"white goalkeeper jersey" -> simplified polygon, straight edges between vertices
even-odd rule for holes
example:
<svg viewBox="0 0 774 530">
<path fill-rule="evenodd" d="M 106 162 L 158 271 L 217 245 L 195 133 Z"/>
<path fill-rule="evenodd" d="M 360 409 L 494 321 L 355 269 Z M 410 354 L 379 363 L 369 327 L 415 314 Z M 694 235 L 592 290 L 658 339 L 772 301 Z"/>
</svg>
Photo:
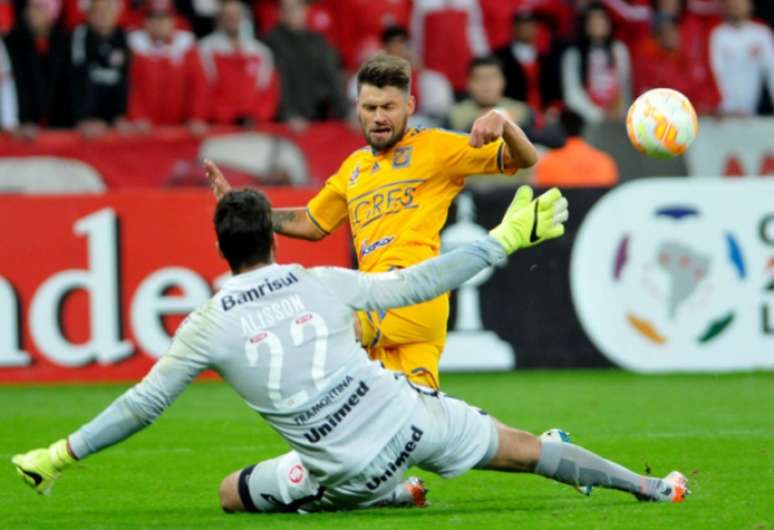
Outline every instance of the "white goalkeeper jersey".
<svg viewBox="0 0 774 530">
<path fill-rule="evenodd" d="M 358 473 L 374 459 L 412 415 L 418 404 L 418 395 L 403 376 L 385 370 L 379 363 L 370 360 L 356 341 L 353 328 L 353 310 L 382 310 L 426 301 L 454 288 L 486 267 L 502 262 L 506 257 L 501 245 L 490 237 L 407 269 L 379 274 L 369 274 L 333 267 L 306 269 L 299 265 L 269 265 L 231 278 L 208 303 L 191 313 L 178 330 L 168 353 L 161 358 L 145 378 L 68 439 L 75 454 L 80 458 L 120 441 L 154 420 L 204 368 L 213 368 L 296 450 L 312 475 L 323 484 L 334 484 Z"/>
</svg>

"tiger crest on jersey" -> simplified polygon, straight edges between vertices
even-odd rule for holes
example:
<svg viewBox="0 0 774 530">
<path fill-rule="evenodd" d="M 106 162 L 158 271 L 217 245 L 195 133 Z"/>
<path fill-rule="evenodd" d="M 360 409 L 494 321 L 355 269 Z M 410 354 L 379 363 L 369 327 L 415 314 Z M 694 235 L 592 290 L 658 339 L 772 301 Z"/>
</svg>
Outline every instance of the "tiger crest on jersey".
<svg viewBox="0 0 774 530">
<path fill-rule="evenodd" d="M 403 147 L 396 147 L 393 155 L 392 162 L 393 169 L 400 169 L 410 167 L 413 150 L 413 146 L 405 146 Z"/>
</svg>

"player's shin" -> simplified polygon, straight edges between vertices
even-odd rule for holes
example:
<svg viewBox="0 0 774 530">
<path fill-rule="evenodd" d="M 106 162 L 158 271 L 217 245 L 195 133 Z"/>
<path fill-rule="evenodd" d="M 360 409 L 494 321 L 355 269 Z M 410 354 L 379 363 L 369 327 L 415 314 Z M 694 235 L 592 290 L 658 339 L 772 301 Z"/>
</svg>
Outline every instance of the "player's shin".
<svg viewBox="0 0 774 530">
<path fill-rule="evenodd" d="M 598 486 L 630 492 L 642 500 L 673 500 L 670 485 L 661 479 L 643 476 L 633 472 L 620 465 L 599 456 L 579 446 L 557 440 L 541 440 L 540 456 L 534 471 L 535 473 L 572 486 Z"/>
</svg>

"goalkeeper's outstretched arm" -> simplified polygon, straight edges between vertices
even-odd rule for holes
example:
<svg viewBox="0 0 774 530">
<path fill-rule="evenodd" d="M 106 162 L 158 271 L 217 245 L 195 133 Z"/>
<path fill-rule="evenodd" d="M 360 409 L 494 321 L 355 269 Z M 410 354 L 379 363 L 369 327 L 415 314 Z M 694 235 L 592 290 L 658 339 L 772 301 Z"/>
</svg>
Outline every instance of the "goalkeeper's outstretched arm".
<svg viewBox="0 0 774 530">
<path fill-rule="evenodd" d="M 142 381 L 120 396 L 97 416 L 66 439 L 59 440 L 47 448 L 33 450 L 13 457 L 12 462 L 23 479 L 40 494 L 48 494 L 60 473 L 76 461 L 124 440 L 150 424 L 162 413 L 207 365 L 203 358 L 195 354 L 180 340 L 176 338 L 169 352 L 158 361 Z"/>
<path fill-rule="evenodd" d="M 529 186 L 522 186 L 518 190 L 501 223 L 490 231 L 489 237 L 462 247 L 409 268 L 378 274 L 366 274 L 339 268 L 318 268 L 313 270 L 325 285 L 348 305 L 357 310 L 383 310 L 415 304 L 429 300 L 457 287 L 487 267 L 504 262 L 510 254 L 520 249 L 531 247 L 549 239 L 560 237 L 564 232 L 564 223 L 568 217 L 567 202 L 555 187 L 534 200 Z"/>
</svg>

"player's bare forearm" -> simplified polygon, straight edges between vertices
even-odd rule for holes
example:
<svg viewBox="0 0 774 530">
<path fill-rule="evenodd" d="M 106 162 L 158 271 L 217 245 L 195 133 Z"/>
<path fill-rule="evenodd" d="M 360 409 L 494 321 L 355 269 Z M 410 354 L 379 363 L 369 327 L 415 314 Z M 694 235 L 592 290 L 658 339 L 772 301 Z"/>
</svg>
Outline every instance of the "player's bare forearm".
<svg viewBox="0 0 774 530">
<path fill-rule="evenodd" d="M 474 148 L 478 148 L 502 138 L 506 147 L 503 154 L 503 161 L 506 168 L 513 169 L 519 169 L 533 166 L 537 161 L 537 151 L 522 129 L 512 121 L 507 113 L 499 109 L 492 109 L 476 119 L 471 129 L 469 144 Z"/>
<path fill-rule="evenodd" d="M 303 208 L 273 208 L 272 213 L 272 220 L 274 231 L 285 236 L 315 241 L 322 239 L 327 235 L 311 221 Z M 204 161 L 206 175 L 214 195 L 219 200 L 232 189 L 230 185 L 218 167 L 210 160 Z"/>
<path fill-rule="evenodd" d="M 272 211 L 272 221 L 275 232 L 290 237 L 313 241 L 317 241 L 323 239 L 327 235 L 314 224 L 309 218 L 304 208 L 274 208 Z"/>
<path fill-rule="evenodd" d="M 506 146 L 506 151 L 504 154 L 504 162 L 506 167 L 527 168 L 532 166 L 537 162 L 538 158 L 537 150 L 520 127 L 509 120 L 507 120 L 503 128 L 503 134 L 502 136 Z"/>
</svg>

